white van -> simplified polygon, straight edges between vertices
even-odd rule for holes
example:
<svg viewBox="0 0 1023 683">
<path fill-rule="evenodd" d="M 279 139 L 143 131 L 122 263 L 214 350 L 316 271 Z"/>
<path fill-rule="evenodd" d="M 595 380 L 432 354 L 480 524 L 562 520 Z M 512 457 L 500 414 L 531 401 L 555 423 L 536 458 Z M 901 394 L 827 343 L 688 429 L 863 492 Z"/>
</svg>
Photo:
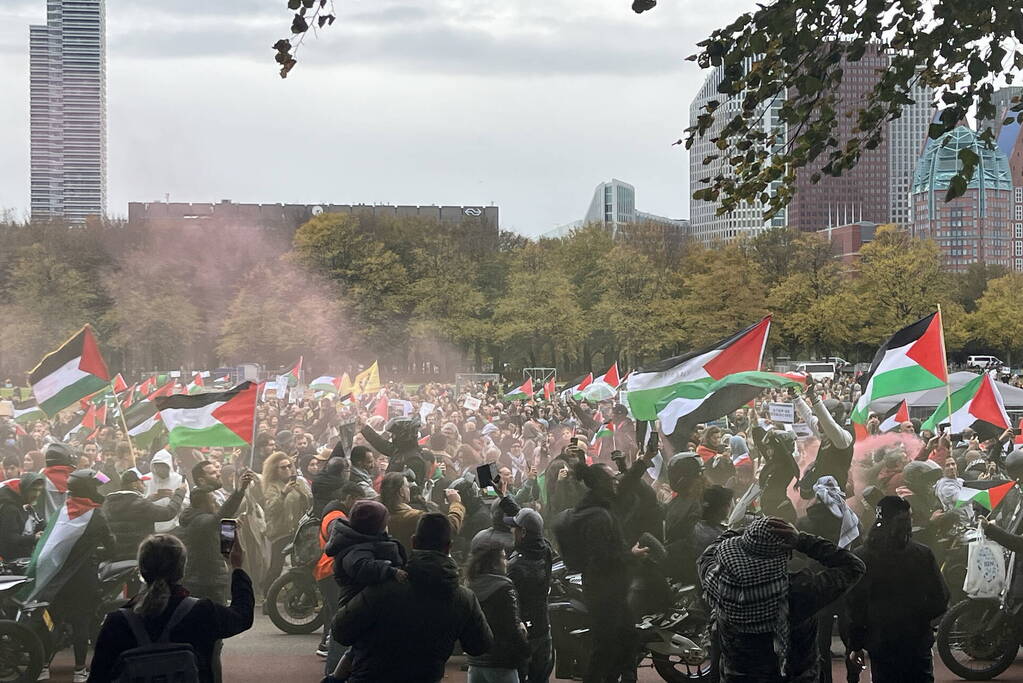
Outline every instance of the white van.
<svg viewBox="0 0 1023 683">
<path fill-rule="evenodd" d="M 996 357 L 988 355 L 972 355 L 968 357 L 967 363 L 967 367 L 982 369 L 989 369 L 999 367 L 1004 364 Z"/>
<path fill-rule="evenodd" d="M 796 372 L 805 374 L 811 377 L 815 382 L 827 379 L 833 379 L 836 371 L 836 365 L 832 362 L 805 362 L 797 365 Z"/>
</svg>

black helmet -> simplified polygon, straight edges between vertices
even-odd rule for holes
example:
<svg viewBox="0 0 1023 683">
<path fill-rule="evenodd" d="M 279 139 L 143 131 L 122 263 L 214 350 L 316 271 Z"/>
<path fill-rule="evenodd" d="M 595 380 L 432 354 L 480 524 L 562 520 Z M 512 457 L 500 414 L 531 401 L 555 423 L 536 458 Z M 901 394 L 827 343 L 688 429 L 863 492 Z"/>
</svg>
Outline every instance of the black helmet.
<svg viewBox="0 0 1023 683">
<path fill-rule="evenodd" d="M 847 412 L 845 404 L 841 401 L 830 397 L 823 402 L 825 407 L 839 425 L 844 423 Z"/>
<path fill-rule="evenodd" d="M 696 453 L 690 452 L 684 452 L 675 455 L 669 460 L 667 470 L 668 481 L 672 489 L 676 491 L 687 483 L 701 476 L 704 468 L 702 460 Z"/>
<path fill-rule="evenodd" d="M 52 466 L 61 465 L 70 466 L 74 464 L 72 451 L 68 445 L 60 442 L 54 442 L 47 445 L 44 453 L 46 466 Z"/>
<path fill-rule="evenodd" d="M 1015 450 L 1005 458 L 1005 468 L 1008 475 L 1011 479 L 1018 481 L 1023 480 L 1023 451 Z"/>
<path fill-rule="evenodd" d="M 104 496 L 100 494 L 98 490 L 102 482 L 97 477 L 97 472 L 91 469 L 81 469 L 73 472 L 69 475 L 67 485 L 69 495 L 77 497 L 88 498 L 99 503 L 103 502 Z"/>
</svg>

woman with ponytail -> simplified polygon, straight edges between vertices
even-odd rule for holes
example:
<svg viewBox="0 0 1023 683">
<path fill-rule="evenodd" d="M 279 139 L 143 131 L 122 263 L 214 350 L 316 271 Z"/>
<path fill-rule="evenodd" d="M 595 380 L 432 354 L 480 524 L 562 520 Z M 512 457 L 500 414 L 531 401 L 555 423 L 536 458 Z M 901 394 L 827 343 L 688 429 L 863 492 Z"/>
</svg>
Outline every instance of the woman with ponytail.
<svg viewBox="0 0 1023 683">
<path fill-rule="evenodd" d="M 231 604 L 225 607 L 208 599 L 195 600 L 181 583 L 187 559 L 186 549 L 177 537 L 167 534 L 156 534 L 148 537 L 140 544 L 138 555 L 139 571 L 145 583 L 142 591 L 125 606 L 134 614 L 129 617 L 120 610 L 108 614 L 96 640 L 89 680 L 94 682 L 116 680 L 115 665 L 120 654 L 138 646 L 128 618 L 140 617 L 151 640 L 155 642 L 185 599 L 195 601 L 169 632 L 169 642 L 191 645 L 196 657 L 199 679 L 203 683 L 213 683 L 220 680 L 219 661 L 220 641 L 248 630 L 253 625 L 254 597 L 250 577 L 241 569 L 243 558 L 240 544 L 236 544 L 227 558 L 233 569 L 231 581 Z"/>
</svg>

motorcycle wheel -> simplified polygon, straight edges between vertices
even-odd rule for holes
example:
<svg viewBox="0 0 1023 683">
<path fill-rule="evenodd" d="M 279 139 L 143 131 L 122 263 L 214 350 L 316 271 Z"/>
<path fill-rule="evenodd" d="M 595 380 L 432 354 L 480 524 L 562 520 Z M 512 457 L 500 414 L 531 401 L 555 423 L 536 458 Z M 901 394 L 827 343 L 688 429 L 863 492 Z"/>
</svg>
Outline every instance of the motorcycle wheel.
<svg viewBox="0 0 1023 683">
<path fill-rule="evenodd" d="M 0 683 L 30 683 L 36 681 L 44 665 L 44 657 L 43 646 L 36 635 L 27 626 L 11 621 L 0 621 Z"/>
<path fill-rule="evenodd" d="M 676 657 L 669 657 L 657 654 L 651 654 L 651 660 L 655 669 L 660 677 L 668 683 L 681 683 L 695 681 L 710 681 L 710 664 L 709 659 L 700 664 L 688 664 L 681 661 Z"/>
<path fill-rule="evenodd" d="M 272 623 L 283 632 L 290 634 L 308 634 L 318 629 L 323 623 L 323 599 L 315 584 L 310 580 L 303 580 L 290 573 L 286 573 L 273 582 L 268 590 L 265 602 L 265 609 Z"/>
<path fill-rule="evenodd" d="M 1015 660 L 1019 647 L 1019 639 L 1013 628 L 1007 628 L 1004 620 L 995 618 L 1000 610 L 999 602 L 992 600 L 975 600 L 967 599 L 953 606 L 941 620 L 937 634 L 937 645 L 940 658 L 950 671 L 964 680 L 990 680 L 1007 670 Z"/>
</svg>

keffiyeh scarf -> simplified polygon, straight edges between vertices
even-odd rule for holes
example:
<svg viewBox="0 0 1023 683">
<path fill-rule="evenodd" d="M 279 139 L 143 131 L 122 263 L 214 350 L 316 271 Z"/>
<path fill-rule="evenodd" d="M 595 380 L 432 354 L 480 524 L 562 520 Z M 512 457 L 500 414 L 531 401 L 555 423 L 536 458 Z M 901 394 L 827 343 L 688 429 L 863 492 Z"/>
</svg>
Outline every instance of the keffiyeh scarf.
<svg viewBox="0 0 1023 683">
<path fill-rule="evenodd" d="M 821 504 L 825 505 L 832 515 L 842 520 L 841 530 L 837 545 L 843 549 L 849 546 L 860 534 L 858 517 L 846 504 L 844 495 L 835 478 L 831 475 L 820 477 L 813 487 L 813 491 Z"/>
</svg>

